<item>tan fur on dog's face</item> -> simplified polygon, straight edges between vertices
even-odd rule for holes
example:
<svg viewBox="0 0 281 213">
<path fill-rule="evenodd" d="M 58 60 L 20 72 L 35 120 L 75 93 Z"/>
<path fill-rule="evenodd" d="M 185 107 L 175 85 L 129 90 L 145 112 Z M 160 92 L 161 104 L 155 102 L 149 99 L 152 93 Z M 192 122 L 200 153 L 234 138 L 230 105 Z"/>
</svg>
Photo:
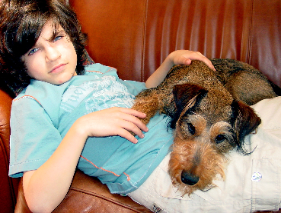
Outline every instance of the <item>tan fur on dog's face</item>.
<svg viewBox="0 0 281 213">
<path fill-rule="evenodd" d="M 192 115 L 181 117 L 177 125 L 177 129 L 180 133 L 182 140 L 195 140 L 199 143 L 208 143 L 212 145 L 214 149 L 221 153 L 226 153 L 235 146 L 235 138 L 236 136 L 233 129 L 229 123 L 224 121 L 220 121 L 215 123 L 210 126 L 204 117 L 200 115 L 196 114 L 190 114 Z"/>
<path fill-rule="evenodd" d="M 171 158 L 169 164 L 169 171 L 174 185 L 176 185 L 183 194 L 191 194 L 195 189 L 206 190 L 214 186 L 212 183 L 213 179 L 218 175 L 224 178 L 224 169 L 226 161 L 225 154 L 235 147 L 242 149 L 242 140 L 245 135 L 250 133 L 260 122 L 260 120 L 249 106 L 234 100 L 228 91 L 218 85 L 221 90 L 215 89 L 204 90 L 197 85 L 189 84 L 175 85 L 173 93 L 175 106 L 174 114 L 172 115 L 171 126 L 176 128 L 174 143 L 172 147 Z"/>
<path fill-rule="evenodd" d="M 233 122 L 234 110 L 232 106 L 233 99 L 229 93 L 224 89 L 220 90 L 216 89 L 201 92 L 202 90 L 196 86 L 186 84 L 184 85 L 178 85 L 174 87 L 174 100 L 176 107 L 174 117 L 172 117 L 171 125 L 172 127 L 176 124 L 177 130 L 181 132 L 182 139 L 202 141 L 208 143 L 215 144 L 214 148 L 217 148 L 219 152 L 224 153 L 236 146 L 236 138 L 235 131 L 231 123 Z M 181 94 L 186 94 L 186 87 L 190 88 L 194 87 L 191 94 L 187 96 Z"/>
<path fill-rule="evenodd" d="M 190 195 L 194 191 L 198 189 L 203 191 L 211 188 L 215 185 L 212 184 L 213 178 L 219 175 L 224 179 L 224 169 L 226 161 L 224 155 L 218 152 L 214 149 L 212 144 L 208 143 L 198 143 L 193 140 L 182 140 L 180 137 L 176 136 L 172 147 L 173 151 L 171 154 L 171 158 L 169 162 L 169 172 L 172 179 L 173 184 L 182 192 L 182 195 L 186 194 Z M 186 173 L 189 178 L 190 175 L 197 179 L 195 180 L 193 184 L 183 182 L 183 178 Z"/>
<path fill-rule="evenodd" d="M 175 139 L 172 148 L 171 158 L 169 164 L 169 172 L 171 176 L 173 184 L 184 194 L 191 194 L 195 189 L 206 190 L 214 186 L 212 183 L 214 177 L 219 175 L 224 179 L 224 169 L 226 161 L 224 154 L 236 146 L 236 135 L 233 128 L 230 123 L 232 112 L 231 104 L 233 100 L 231 98 L 223 104 L 219 103 L 220 107 L 213 107 L 213 103 L 208 101 L 209 99 L 208 94 L 202 99 L 196 100 L 196 97 L 188 101 L 185 108 L 182 110 L 180 116 L 177 120 L 176 124 Z M 180 104 L 184 103 L 183 99 Z M 175 99 L 176 102 L 180 100 Z"/>
<path fill-rule="evenodd" d="M 235 147 L 236 136 L 234 133 L 233 127 L 227 122 L 217 118 L 217 121 L 209 122 L 206 118 L 210 116 L 208 112 L 207 116 L 202 115 L 202 108 L 199 114 L 193 111 L 189 112 L 186 108 L 184 113 L 181 115 L 176 124 L 175 139 L 172 148 L 171 158 L 169 164 L 169 172 L 172 178 L 173 184 L 184 194 L 190 194 L 196 189 L 205 190 L 209 189 L 214 186 L 212 183 L 214 177 L 219 175 L 224 179 L 224 169 L 226 161 L 224 154 Z M 225 109 L 224 115 L 231 114 L 231 109 Z M 229 115 L 224 118 L 229 121 Z M 185 177 L 189 179 L 185 182 Z"/>
</svg>

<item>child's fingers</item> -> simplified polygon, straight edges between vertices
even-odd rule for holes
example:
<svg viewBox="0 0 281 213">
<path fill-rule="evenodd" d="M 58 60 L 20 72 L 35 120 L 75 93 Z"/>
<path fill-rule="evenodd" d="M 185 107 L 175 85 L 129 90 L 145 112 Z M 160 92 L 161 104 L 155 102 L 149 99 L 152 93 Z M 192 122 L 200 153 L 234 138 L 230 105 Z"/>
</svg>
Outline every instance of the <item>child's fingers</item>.
<svg viewBox="0 0 281 213">
<path fill-rule="evenodd" d="M 183 64 L 190 65 L 192 60 L 198 60 L 202 61 L 210 68 L 215 71 L 215 69 L 213 65 L 210 60 L 201 53 L 197 51 L 182 50 L 178 50 L 171 53 L 171 57 L 173 58 L 173 63 L 177 65 L 178 64 Z"/>
<path fill-rule="evenodd" d="M 78 127 L 83 127 L 83 130 L 87 136 L 97 137 L 104 136 L 109 136 L 118 135 L 125 138 L 136 144 L 137 140 L 131 133 L 135 134 L 141 138 L 144 136 L 143 133 L 148 131 L 148 129 L 144 123 L 139 118 L 145 118 L 145 114 L 132 109 L 124 108 L 113 107 L 108 109 L 97 111 L 84 116 L 78 120 Z M 87 127 L 87 129 L 84 128 Z"/>
<path fill-rule="evenodd" d="M 118 135 L 125 138 L 134 143 L 137 143 L 137 139 L 130 133 L 133 133 L 140 138 L 143 138 L 144 136 L 144 134 L 143 133 L 139 127 L 130 122 L 124 122 L 121 129 L 120 128 L 120 133 L 119 131 Z"/>
<path fill-rule="evenodd" d="M 208 67 L 215 71 L 215 68 L 210 60 L 201 53 L 199 52 L 194 52 L 194 54 L 190 56 L 190 59 L 193 60 L 200 60 L 204 62 Z"/>
<path fill-rule="evenodd" d="M 135 110 L 134 109 L 126 108 L 120 108 L 118 109 L 124 113 L 128 114 L 141 118 L 145 118 L 146 116 L 146 114 Z"/>
<path fill-rule="evenodd" d="M 138 111 L 132 109 L 122 108 L 117 108 L 117 112 L 118 111 L 122 113 L 116 116 L 119 117 L 118 125 L 120 128 L 116 134 L 127 139 L 128 140 L 134 143 L 137 143 L 137 139 L 130 133 L 133 133 L 139 137 L 142 138 L 144 137 L 143 131 L 147 132 L 148 130 L 147 126 L 138 118 L 143 118 L 147 115 Z"/>
<path fill-rule="evenodd" d="M 204 57 L 203 56 L 202 60 L 208 67 L 215 71 L 215 68 L 212 63 L 208 58 Z"/>
<path fill-rule="evenodd" d="M 188 58 L 186 59 L 185 60 L 183 64 L 188 65 L 190 65 L 192 60 Z"/>
<path fill-rule="evenodd" d="M 128 122 L 129 123 L 125 123 L 127 128 L 131 128 L 127 130 L 129 130 L 135 133 L 139 136 L 140 135 L 140 131 L 144 131 L 147 132 L 148 130 L 147 126 L 141 121 L 138 117 L 144 118 L 146 115 L 137 111 L 133 110 L 129 110 L 126 112 L 131 112 L 132 114 L 125 113 L 121 115 L 120 116 L 121 119 Z M 139 131 L 135 130 L 136 127 Z M 129 127 L 128 124 L 131 124 Z M 138 132 L 135 132 L 136 131 Z"/>
<path fill-rule="evenodd" d="M 117 135 L 121 136 L 122 137 L 135 144 L 138 142 L 137 138 L 136 138 L 129 132 L 125 129 L 121 129 L 119 133 Z"/>
</svg>

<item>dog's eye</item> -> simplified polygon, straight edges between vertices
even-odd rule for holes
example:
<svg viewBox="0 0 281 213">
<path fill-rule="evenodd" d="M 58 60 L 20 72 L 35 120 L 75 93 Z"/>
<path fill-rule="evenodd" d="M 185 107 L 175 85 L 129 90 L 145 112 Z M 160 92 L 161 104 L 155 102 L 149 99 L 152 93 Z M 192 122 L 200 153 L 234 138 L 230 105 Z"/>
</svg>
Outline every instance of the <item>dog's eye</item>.
<svg viewBox="0 0 281 213">
<path fill-rule="evenodd" d="M 223 142 L 226 138 L 224 135 L 220 134 L 221 135 L 217 135 L 217 137 L 215 139 L 216 143 L 218 144 Z"/>
<path fill-rule="evenodd" d="M 190 133 L 190 134 L 194 135 L 195 133 L 195 128 L 191 123 L 187 123 L 188 129 Z"/>
</svg>

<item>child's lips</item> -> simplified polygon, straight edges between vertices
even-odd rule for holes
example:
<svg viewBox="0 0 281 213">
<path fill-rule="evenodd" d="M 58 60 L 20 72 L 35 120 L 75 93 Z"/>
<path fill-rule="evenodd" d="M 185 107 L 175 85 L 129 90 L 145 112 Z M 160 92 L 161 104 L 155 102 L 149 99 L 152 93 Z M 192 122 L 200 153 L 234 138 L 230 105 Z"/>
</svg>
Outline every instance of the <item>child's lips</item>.
<svg viewBox="0 0 281 213">
<path fill-rule="evenodd" d="M 66 65 L 67 64 L 61 64 L 56 66 L 52 69 L 51 69 L 50 73 L 57 73 L 63 71 Z"/>
</svg>

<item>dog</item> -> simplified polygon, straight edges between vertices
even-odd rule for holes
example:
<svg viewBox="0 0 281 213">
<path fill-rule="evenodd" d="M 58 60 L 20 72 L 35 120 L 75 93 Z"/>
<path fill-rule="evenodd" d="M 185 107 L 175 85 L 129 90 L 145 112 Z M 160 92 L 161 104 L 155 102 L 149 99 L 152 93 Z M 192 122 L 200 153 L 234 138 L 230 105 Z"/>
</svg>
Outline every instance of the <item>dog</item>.
<svg viewBox="0 0 281 213">
<path fill-rule="evenodd" d="M 190 194 L 196 190 L 200 190 L 205 191 L 215 186 L 211 183 L 218 175 L 224 179 L 224 171 L 227 161 L 226 154 L 235 148 L 245 154 L 249 153 L 243 149 L 243 140 L 245 136 L 256 130 L 261 120 L 249 105 L 254 104 L 263 99 L 268 98 L 272 98 L 277 96 L 266 77 L 258 70 L 246 63 L 230 59 L 211 59 L 216 71 L 214 71 L 201 61 L 193 61 L 189 66 L 183 65 L 179 65 L 172 67 L 165 79 L 160 85 L 155 88 L 148 89 L 141 92 L 136 97 L 133 109 L 146 113 L 147 117 L 141 120 L 146 124 L 157 112 L 165 114 L 171 117 L 170 126 L 174 130 L 174 140 L 171 150 L 171 155 L 169 163 L 169 173 L 173 183 L 184 194 Z"/>
</svg>

